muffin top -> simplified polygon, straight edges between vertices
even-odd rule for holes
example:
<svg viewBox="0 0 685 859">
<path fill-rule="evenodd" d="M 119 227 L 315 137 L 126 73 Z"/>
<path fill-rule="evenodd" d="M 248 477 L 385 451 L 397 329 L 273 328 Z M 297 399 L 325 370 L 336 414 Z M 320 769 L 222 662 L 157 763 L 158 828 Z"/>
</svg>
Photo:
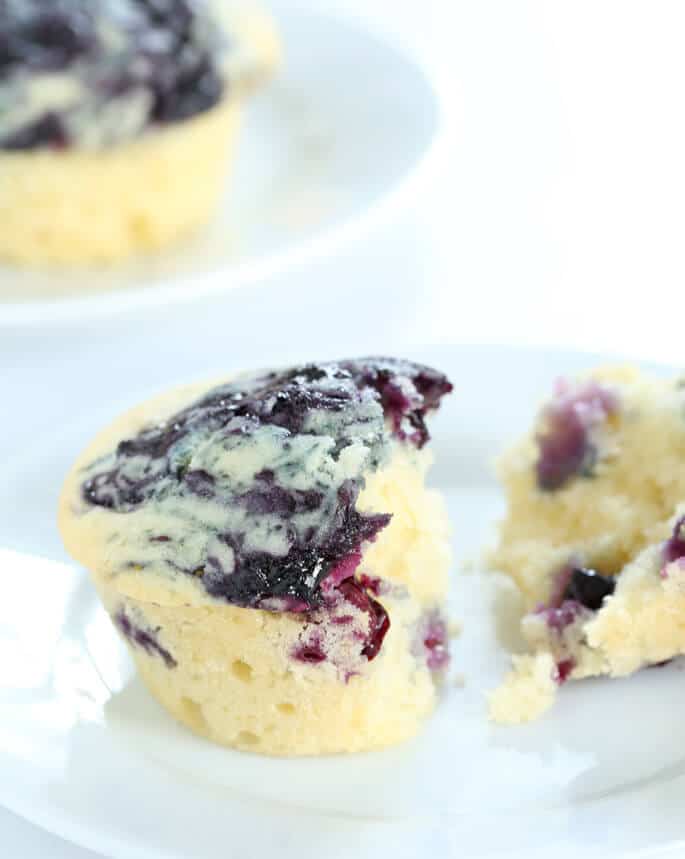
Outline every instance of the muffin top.
<svg viewBox="0 0 685 859">
<path fill-rule="evenodd" d="M 0 149 L 19 150 L 47 147 L 60 149 L 71 146 L 98 148 L 136 137 L 151 126 L 182 121 L 215 106 L 234 81 L 229 79 L 230 55 L 241 49 L 226 33 L 216 0 L 50 0 L 0 0 Z"/>
<path fill-rule="evenodd" d="M 80 522 L 78 541 L 87 540 L 91 522 L 114 574 L 127 570 L 160 572 L 171 577 L 192 576 L 209 595 L 238 605 L 280 610 L 307 610 L 320 604 L 322 583 L 349 577 L 359 562 L 360 547 L 388 524 L 390 517 L 382 511 L 359 512 L 355 506 L 366 477 L 387 462 L 394 443 L 421 448 L 428 440 L 425 417 L 452 387 L 444 376 L 433 369 L 405 361 L 376 358 L 313 364 L 240 376 L 187 401 L 182 408 L 155 420 L 124 421 L 98 441 L 77 464 L 67 497 L 71 517 Z"/>
</svg>

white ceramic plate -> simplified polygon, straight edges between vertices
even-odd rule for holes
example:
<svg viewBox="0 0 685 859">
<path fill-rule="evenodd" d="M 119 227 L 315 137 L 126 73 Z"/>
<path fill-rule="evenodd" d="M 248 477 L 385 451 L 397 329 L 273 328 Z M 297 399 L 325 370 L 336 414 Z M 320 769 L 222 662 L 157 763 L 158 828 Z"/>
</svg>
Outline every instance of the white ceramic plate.
<svg viewBox="0 0 685 859">
<path fill-rule="evenodd" d="M 269 4 L 276 16 L 286 52 L 284 67 L 275 81 L 249 101 L 235 172 L 216 219 L 197 239 L 181 249 L 108 270 L 66 273 L 23 271 L 0 267 L 0 326 L 98 317 L 148 306 L 166 305 L 264 280 L 331 252 L 364 235 L 398 209 L 435 170 L 439 152 L 447 149 L 439 77 L 406 48 L 369 31 L 353 21 L 317 11 L 315 3 L 279 0 Z"/>
<path fill-rule="evenodd" d="M 53 832 L 108 855 L 122 857 L 258 857 L 274 849 L 279 857 L 386 857 L 577 856 L 625 856 L 674 850 L 685 836 L 682 808 L 685 737 L 685 681 L 678 663 L 619 681 L 592 681 L 564 688 L 555 711 L 536 724 L 512 729 L 488 724 L 483 692 L 496 684 L 507 663 L 492 605 L 502 597 L 493 577 L 455 574 L 451 606 L 465 626 L 454 652 L 453 671 L 438 710 L 415 742 L 374 754 L 307 760 L 272 760 L 215 747 L 179 728 L 145 693 L 83 573 L 65 562 L 53 522 L 60 479 L 84 440 L 105 417 L 144 394 L 122 386 L 99 411 L 87 399 L 72 425 L 56 431 L 48 415 L 24 391 L 8 390 L 8 403 L 20 409 L 28 428 L 40 414 L 45 432 L 6 454 L 0 503 L 0 545 L 55 560 L 48 561 L 2 550 L 3 589 L 0 604 L 0 803 Z M 489 467 L 493 456 L 528 423 L 535 404 L 557 376 L 589 365 L 592 359 L 571 354 L 523 352 L 499 348 L 460 347 L 424 350 L 412 356 L 442 367 L 454 380 L 456 392 L 433 425 L 437 459 L 433 481 L 447 491 L 454 523 L 458 561 L 476 555 L 490 537 L 502 504 Z"/>
</svg>

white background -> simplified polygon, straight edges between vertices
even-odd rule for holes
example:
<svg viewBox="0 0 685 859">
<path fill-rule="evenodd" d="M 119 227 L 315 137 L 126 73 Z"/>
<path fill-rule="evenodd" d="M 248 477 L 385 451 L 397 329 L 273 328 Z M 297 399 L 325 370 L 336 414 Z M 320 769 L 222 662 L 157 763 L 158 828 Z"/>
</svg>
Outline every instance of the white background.
<svg viewBox="0 0 685 859">
<path fill-rule="evenodd" d="M 444 61 L 453 79 L 461 129 L 450 176 L 446 180 L 433 219 L 441 274 L 423 288 L 427 298 L 418 325 L 433 339 L 565 344 L 595 351 L 615 352 L 681 363 L 683 354 L 685 191 L 685 113 L 682 108 L 685 85 L 685 6 L 678 0 L 470 0 L 427 0 L 423 2 L 373 0 L 356 4 L 399 31 L 410 32 Z"/>
<path fill-rule="evenodd" d="M 683 233 L 685 225 L 685 5 L 677 0 L 469 0 L 324 0 L 317 5 L 352 8 L 424 47 L 450 76 L 459 131 L 450 169 L 421 216 L 431 235 L 430 263 L 409 293 L 393 294 L 392 266 L 384 268 L 388 300 L 405 308 L 377 338 L 385 344 L 459 340 L 567 345 L 682 363 L 685 325 Z M 94 854 L 66 845 L 0 810 L 0 840 L 6 857 L 86 857 Z M 327 346 L 351 343 L 355 334 L 334 329 L 326 333 Z M 44 360 L 39 339 L 22 334 L 35 362 Z M 367 321 L 383 323 L 383 301 L 367 308 Z M 357 332 L 360 346 L 372 345 L 369 324 Z M 304 331 L 310 323 L 305 312 L 299 323 Z"/>
</svg>

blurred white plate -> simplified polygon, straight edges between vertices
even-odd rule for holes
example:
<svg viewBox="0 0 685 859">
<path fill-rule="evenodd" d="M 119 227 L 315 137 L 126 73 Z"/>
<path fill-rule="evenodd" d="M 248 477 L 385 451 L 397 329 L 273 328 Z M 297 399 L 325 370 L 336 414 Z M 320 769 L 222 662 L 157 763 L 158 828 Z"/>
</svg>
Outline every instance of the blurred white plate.
<svg viewBox="0 0 685 859">
<path fill-rule="evenodd" d="M 0 326 L 89 318 L 182 301 L 260 281 L 337 250 L 354 239 L 363 237 L 411 197 L 436 169 L 438 150 L 445 150 L 443 103 L 437 76 L 411 51 L 351 20 L 318 12 L 314 3 L 278 0 L 269 4 L 277 18 L 286 52 L 284 67 L 276 80 L 247 103 L 245 126 L 239 148 L 237 166 L 216 220 L 193 241 L 180 249 L 112 269 L 81 272 L 34 272 L 0 267 Z"/>
<path fill-rule="evenodd" d="M 455 579 L 452 608 L 465 627 L 455 648 L 453 673 L 465 675 L 463 688 L 451 677 L 437 712 L 414 742 L 375 754 L 308 760 L 271 760 L 215 747 L 181 729 L 147 696 L 133 676 L 130 662 L 98 604 L 84 573 L 66 564 L 53 523 L 56 497 L 63 474 L 87 436 L 106 417 L 143 394 L 128 385 L 108 394 L 100 412 L 86 399 L 72 426 L 57 431 L 38 401 L 21 411 L 28 432 L 39 416 L 48 430 L 44 438 L 32 436 L 22 450 L 6 450 L 0 506 L 0 545 L 54 559 L 49 561 L 0 550 L 4 592 L 0 604 L 0 804 L 58 834 L 110 856 L 213 859 L 226 856 L 335 857 L 513 857 L 654 855 L 677 847 L 684 838 L 685 683 L 679 663 L 619 681 L 592 681 L 565 688 L 554 711 L 539 723 L 513 729 L 488 724 L 483 693 L 495 685 L 507 664 L 491 605 L 501 597 L 492 578 L 476 574 Z M 474 555 L 490 537 L 502 503 L 488 467 L 492 456 L 528 423 L 535 404 L 559 374 L 575 372 L 593 359 L 559 352 L 522 352 L 503 348 L 462 347 L 425 349 L 411 356 L 438 365 L 451 375 L 457 392 L 433 424 L 437 459 L 434 481 L 448 491 L 460 561 Z M 24 392 L 8 390 L 8 403 L 20 403 Z"/>
</svg>

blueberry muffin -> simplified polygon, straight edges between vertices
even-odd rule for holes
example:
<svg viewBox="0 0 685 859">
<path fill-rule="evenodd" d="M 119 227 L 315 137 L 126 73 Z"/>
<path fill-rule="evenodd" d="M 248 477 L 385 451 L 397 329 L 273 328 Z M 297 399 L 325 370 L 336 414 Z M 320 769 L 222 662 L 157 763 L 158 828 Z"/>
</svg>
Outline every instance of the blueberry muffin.
<svg viewBox="0 0 685 859">
<path fill-rule="evenodd" d="M 490 560 L 492 567 L 511 575 L 525 596 L 528 611 L 521 628 L 532 652 L 514 658 L 514 672 L 491 699 L 493 716 L 501 721 L 519 721 L 535 717 L 552 703 L 557 689 L 564 681 L 598 674 L 623 675 L 685 652 L 685 606 L 680 561 L 682 518 L 675 513 L 685 497 L 685 387 L 681 381 L 651 378 L 631 368 L 603 369 L 579 380 L 559 382 L 552 400 L 541 410 L 534 431 L 505 456 L 500 467 L 508 501 L 508 513 L 500 529 L 498 545 Z"/>
<path fill-rule="evenodd" d="M 67 0 L 0 0 L 0 222 L 0 259 L 22 264 L 72 264 L 116 261 L 136 253 L 160 249 L 189 234 L 207 220 L 218 201 L 237 136 L 243 96 L 270 71 L 278 57 L 278 44 L 270 18 L 237 0 Z"/>
<path fill-rule="evenodd" d="M 368 359 L 314 364 L 242 375 L 219 385 L 202 385 L 174 391 L 123 416 L 96 438 L 69 473 L 60 502 L 60 528 L 68 551 L 87 568 L 115 625 L 129 645 L 141 677 L 155 697 L 182 723 L 217 743 L 267 754 L 297 755 L 360 751 L 397 743 L 415 734 L 436 703 L 436 684 L 448 658 L 444 604 L 450 558 L 447 518 L 441 497 L 424 485 L 430 458 L 426 417 L 452 388 L 444 376 L 427 367 L 392 359 Z"/>
</svg>

